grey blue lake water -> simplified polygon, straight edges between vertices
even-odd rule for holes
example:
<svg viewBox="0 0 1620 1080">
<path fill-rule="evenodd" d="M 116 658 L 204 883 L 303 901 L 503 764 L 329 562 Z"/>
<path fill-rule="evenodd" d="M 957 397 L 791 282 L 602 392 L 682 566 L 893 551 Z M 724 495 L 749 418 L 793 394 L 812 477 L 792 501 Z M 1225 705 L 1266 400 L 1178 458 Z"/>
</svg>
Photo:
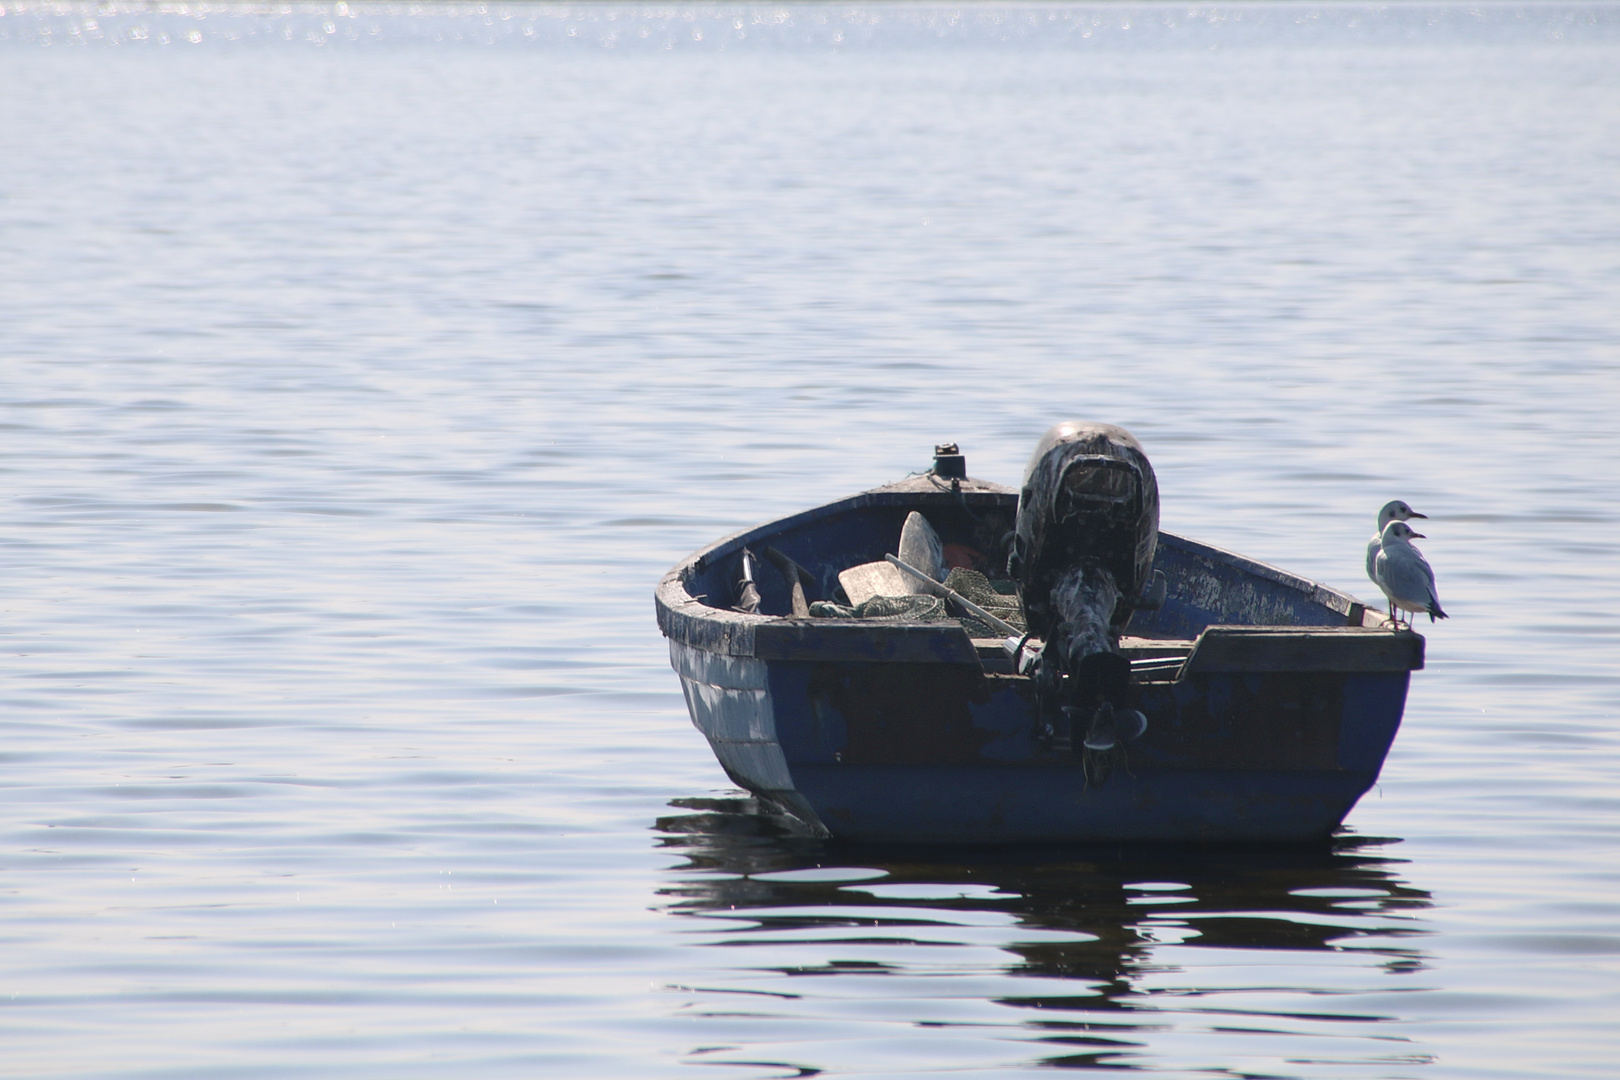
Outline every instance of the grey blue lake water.
<svg viewBox="0 0 1620 1080">
<path fill-rule="evenodd" d="M 1620 7 L 1611 3 L 748 5 L 0 2 L 0 1075 L 31 1078 L 1013 1077 L 1066 1068 L 1181 1078 L 1614 1078 L 1620 1064 Z M 1375 599 L 1361 564 L 1377 507 L 1397 496 L 1419 508 L 1444 607 L 1383 775 L 1331 846 L 1283 851 L 865 851 L 795 839 L 730 786 L 688 718 L 652 615 L 652 586 L 676 559 L 726 532 L 922 470 L 936 441 L 959 441 L 974 475 L 1013 484 L 1041 431 L 1066 417 L 1123 423 L 1143 441 L 1159 473 L 1165 527 Z"/>
</svg>

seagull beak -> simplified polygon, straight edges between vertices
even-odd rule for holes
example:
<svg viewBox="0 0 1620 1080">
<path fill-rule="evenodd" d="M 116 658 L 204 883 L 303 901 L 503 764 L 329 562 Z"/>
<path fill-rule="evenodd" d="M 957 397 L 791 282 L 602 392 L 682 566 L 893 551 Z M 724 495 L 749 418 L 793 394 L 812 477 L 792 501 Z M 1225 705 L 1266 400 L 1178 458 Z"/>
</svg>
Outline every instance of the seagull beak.
<svg viewBox="0 0 1620 1080">
<path fill-rule="evenodd" d="M 1427 520 L 1428 516 L 1424 514 L 1414 511 L 1412 511 L 1410 516 L 1413 518 L 1419 518 Z"/>
<path fill-rule="evenodd" d="M 1427 538 L 1425 534 L 1416 533 L 1414 530 L 1411 534 L 1411 538 Z"/>
</svg>

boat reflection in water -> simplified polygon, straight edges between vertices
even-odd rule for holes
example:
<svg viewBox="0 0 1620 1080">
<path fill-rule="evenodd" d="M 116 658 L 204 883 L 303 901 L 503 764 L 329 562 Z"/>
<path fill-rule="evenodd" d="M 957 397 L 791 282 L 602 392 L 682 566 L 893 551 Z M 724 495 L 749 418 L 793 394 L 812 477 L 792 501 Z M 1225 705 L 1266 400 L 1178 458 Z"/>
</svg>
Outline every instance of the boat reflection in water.
<svg viewBox="0 0 1620 1080">
<path fill-rule="evenodd" d="M 703 1018 L 702 1049 L 692 1051 L 688 1063 L 780 1069 L 751 1075 L 884 1074 L 873 1056 L 899 1055 L 904 1075 L 996 1075 L 1033 1066 L 1124 1069 L 1201 1076 L 1363 1077 L 1405 1075 L 1429 1059 L 1407 1030 L 1409 993 L 1427 989 L 1422 938 L 1430 895 L 1400 879 L 1390 840 L 1344 836 L 1315 847 L 1183 848 L 1117 845 L 1107 848 L 857 848 L 805 837 L 750 798 L 676 800 L 676 812 L 657 821 L 661 846 L 685 858 L 668 871 L 661 891 L 668 914 L 697 920 L 695 944 L 727 947 L 706 953 L 692 984 L 669 988 L 690 997 L 681 1014 Z"/>
</svg>

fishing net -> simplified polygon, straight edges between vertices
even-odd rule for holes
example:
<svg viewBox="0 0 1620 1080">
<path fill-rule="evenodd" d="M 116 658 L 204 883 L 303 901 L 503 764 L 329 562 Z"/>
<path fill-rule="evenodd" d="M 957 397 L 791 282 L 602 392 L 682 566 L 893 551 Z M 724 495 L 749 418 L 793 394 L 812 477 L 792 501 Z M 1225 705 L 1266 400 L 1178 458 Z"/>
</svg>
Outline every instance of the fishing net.
<svg viewBox="0 0 1620 1080">
<path fill-rule="evenodd" d="M 901 596 L 875 595 L 857 607 L 828 601 L 816 601 L 809 606 L 812 617 L 894 622 L 929 622 L 949 620 L 953 617 L 944 598 L 923 594 Z M 976 571 L 958 568 L 952 570 L 945 584 L 963 597 L 1022 631 L 1025 625 L 1015 583 L 991 581 Z M 972 638 L 1001 638 L 1004 632 L 970 616 L 957 619 Z"/>
<path fill-rule="evenodd" d="M 858 606 L 841 605 L 830 601 L 817 601 L 810 605 L 811 617 L 854 619 L 897 622 L 925 621 L 943 621 L 949 618 L 943 598 L 928 595 L 915 594 L 902 596 L 875 595 Z"/>
<path fill-rule="evenodd" d="M 1021 633 L 1025 630 L 1025 619 L 1014 581 L 991 581 L 983 573 L 959 567 L 951 570 L 945 585 L 994 616 L 1012 625 Z M 959 619 L 971 638 L 1002 638 L 1005 632 L 975 618 L 965 616 Z"/>
</svg>

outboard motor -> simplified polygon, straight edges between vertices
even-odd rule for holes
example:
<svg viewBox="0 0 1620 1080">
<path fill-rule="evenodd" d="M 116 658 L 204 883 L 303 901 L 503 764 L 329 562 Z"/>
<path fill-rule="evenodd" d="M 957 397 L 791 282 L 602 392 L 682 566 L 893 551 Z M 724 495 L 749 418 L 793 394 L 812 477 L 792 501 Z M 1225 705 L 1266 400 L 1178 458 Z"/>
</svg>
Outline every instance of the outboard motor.
<svg viewBox="0 0 1620 1080">
<path fill-rule="evenodd" d="M 1036 686 L 1060 746 L 1067 743 L 1075 722 L 1085 724 L 1085 745 L 1092 750 L 1110 750 L 1117 739 L 1132 739 L 1145 728 L 1145 716 L 1129 708 L 1130 664 L 1118 650 L 1118 636 L 1134 609 L 1162 603 L 1162 575 L 1156 580 L 1152 567 L 1158 536 L 1159 500 L 1155 474 L 1137 439 L 1119 426 L 1067 421 L 1046 432 L 1027 465 L 1020 495 L 1009 572 L 1020 584 L 1028 630 L 1045 641 L 1036 672 Z"/>
</svg>

